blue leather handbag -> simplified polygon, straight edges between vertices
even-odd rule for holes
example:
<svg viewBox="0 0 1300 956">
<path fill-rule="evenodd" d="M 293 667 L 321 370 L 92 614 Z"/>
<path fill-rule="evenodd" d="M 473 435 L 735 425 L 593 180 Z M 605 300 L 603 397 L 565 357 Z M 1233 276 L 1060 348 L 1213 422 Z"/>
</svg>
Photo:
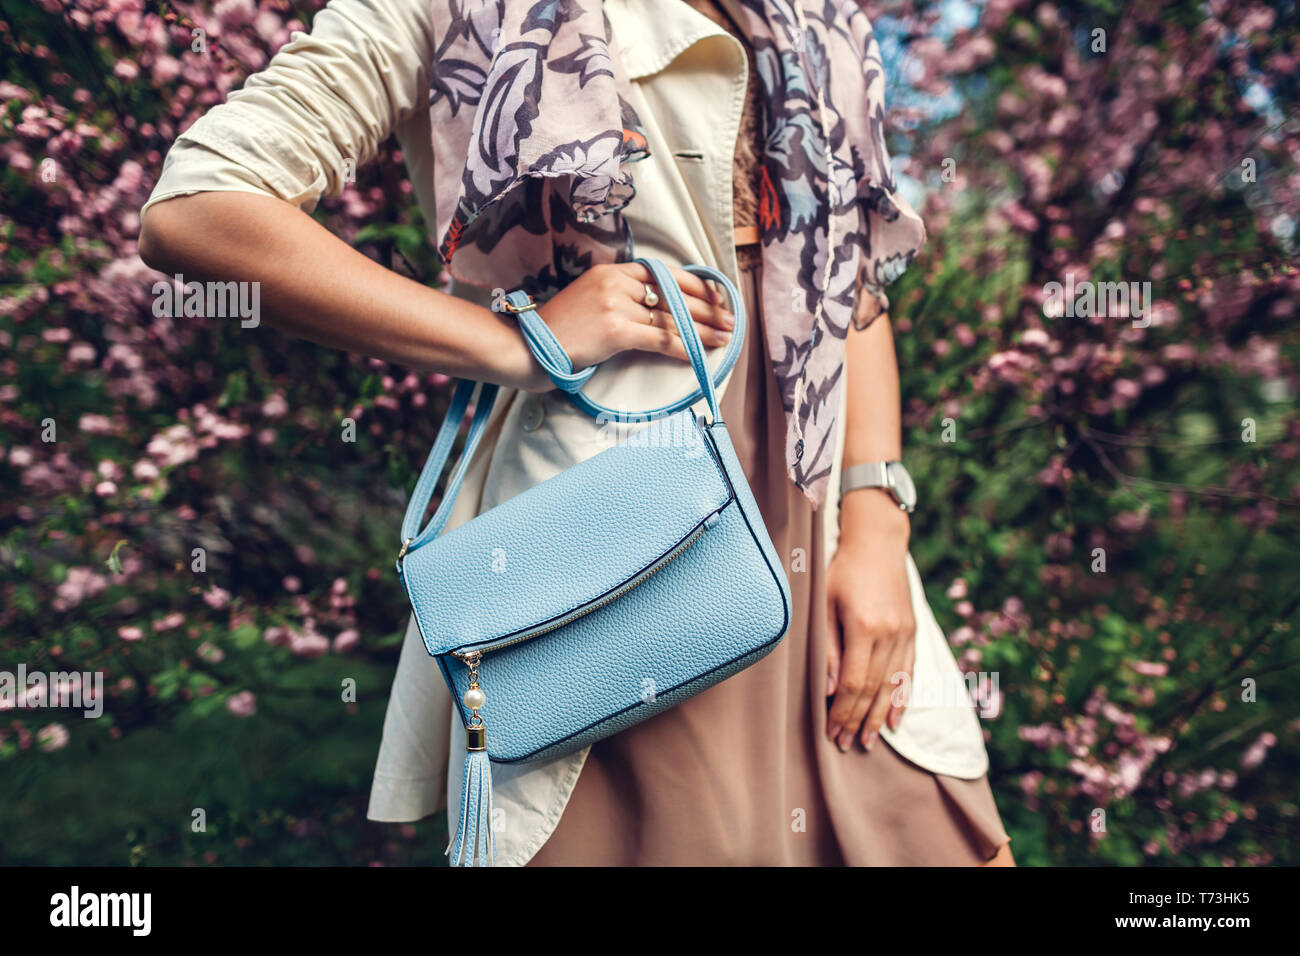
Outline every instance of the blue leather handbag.
<svg viewBox="0 0 1300 956">
<path fill-rule="evenodd" d="M 637 258 L 649 269 L 685 345 L 700 388 L 670 405 L 632 415 L 645 425 L 630 437 L 441 535 L 493 406 L 498 386 L 482 383 L 460 461 L 432 518 L 422 531 L 419 526 L 478 382 L 461 381 L 406 510 L 397 565 L 427 651 L 436 659 L 466 726 L 467 756 L 451 865 L 493 864 L 491 762 L 541 761 L 567 754 L 638 723 L 730 677 L 772 651 L 787 632 L 790 616 L 789 586 L 720 415 L 702 344 L 672 273 L 656 258 Z M 515 289 L 505 300 L 539 362 L 575 406 L 605 421 L 627 420 L 628 415 L 600 405 L 581 392 L 596 367 L 577 371 L 524 292 Z M 745 329 L 744 305 L 731 282 L 718 270 L 692 264 L 687 271 L 723 284 L 736 314 L 733 338 L 715 379 L 720 383 L 740 355 Z M 701 397 L 707 401 L 709 421 L 689 410 Z"/>
</svg>

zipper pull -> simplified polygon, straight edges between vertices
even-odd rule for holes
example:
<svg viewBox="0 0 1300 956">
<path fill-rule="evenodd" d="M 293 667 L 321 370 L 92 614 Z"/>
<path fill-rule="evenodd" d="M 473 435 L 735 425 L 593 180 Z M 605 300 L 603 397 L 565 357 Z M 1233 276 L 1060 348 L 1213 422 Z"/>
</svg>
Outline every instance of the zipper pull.
<svg viewBox="0 0 1300 956">
<path fill-rule="evenodd" d="M 468 671 L 468 686 L 463 698 L 463 704 L 471 714 L 467 726 L 467 749 L 471 751 L 485 751 L 485 727 L 478 711 L 485 706 L 486 698 L 479 681 L 478 670 L 482 654 L 476 651 L 469 654 L 464 658 Z"/>
</svg>

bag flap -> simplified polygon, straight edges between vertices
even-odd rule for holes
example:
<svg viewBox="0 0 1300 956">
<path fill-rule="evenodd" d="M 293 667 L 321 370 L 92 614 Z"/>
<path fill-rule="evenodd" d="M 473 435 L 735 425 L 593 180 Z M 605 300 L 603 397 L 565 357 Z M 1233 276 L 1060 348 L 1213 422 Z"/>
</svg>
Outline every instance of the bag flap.
<svg viewBox="0 0 1300 956">
<path fill-rule="evenodd" d="M 438 656 L 471 644 L 500 639 L 557 620 L 608 594 L 651 567 L 732 499 L 731 487 L 690 410 L 653 423 L 627 440 L 533 487 L 407 554 L 401 564 L 402 577 L 429 654 Z"/>
</svg>

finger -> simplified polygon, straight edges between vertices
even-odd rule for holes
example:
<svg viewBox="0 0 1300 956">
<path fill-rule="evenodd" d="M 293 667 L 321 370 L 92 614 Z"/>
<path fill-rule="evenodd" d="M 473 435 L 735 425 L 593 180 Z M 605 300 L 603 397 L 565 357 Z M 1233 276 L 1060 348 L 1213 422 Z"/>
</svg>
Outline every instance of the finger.
<svg viewBox="0 0 1300 956">
<path fill-rule="evenodd" d="M 725 295 L 715 291 L 702 279 L 684 270 L 670 266 L 670 272 L 677 281 L 688 313 L 696 323 L 720 329 L 734 329 L 735 316 L 727 304 Z M 629 283 L 629 295 L 638 303 L 644 305 L 646 283 L 661 295 L 659 301 L 653 308 L 670 315 L 667 297 L 658 289 L 648 268 L 638 263 L 624 263 L 628 268 L 623 272 Z"/>
<path fill-rule="evenodd" d="M 634 302 L 628 302 L 628 308 L 622 313 L 628 320 L 630 325 L 640 327 L 631 334 L 637 344 L 627 346 L 652 351 L 668 350 L 663 353 L 689 360 L 676 325 L 670 314 L 657 309 L 652 309 Z M 730 341 L 731 332 L 696 324 L 696 330 L 705 348 L 721 346 Z M 653 334 L 646 336 L 641 329 L 649 328 Z"/>
<path fill-rule="evenodd" d="M 826 696 L 830 697 L 836 693 L 842 657 L 840 626 L 837 607 L 834 597 L 828 593 L 826 610 L 828 631 Z"/>
<path fill-rule="evenodd" d="M 842 750 L 846 750 L 856 735 L 870 699 L 859 703 L 859 699 L 865 694 L 869 686 L 869 671 L 873 649 L 872 635 L 862 633 L 850 620 L 844 635 L 844 648 L 838 685 L 828 718 L 828 737 Z"/>
<path fill-rule="evenodd" d="M 863 723 L 860 738 L 864 749 L 870 751 L 876 740 L 880 730 L 893 706 L 893 694 L 897 686 L 895 682 L 896 676 L 902 671 L 905 660 L 905 648 L 899 643 L 887 663 L 883 680 L 875 698 L 871 703 Z"/>
<path fill-rule="evenodd" d="M 856 739 L 860 738 L 863 724 L 884 683 L 886 664 L 892 651 L 884 633 L 873 633 L 871 637 L 871 656 L 865 667 L 860 692 L 854 700 L 843 725 L 844 728 L 837 743 L 842 751 L 848 750 Z"/>
<path fill-rule="evenodd" d="M 683 292 L 700 300 L 718 305 L 729 310 L 729 298 L 723 290 L 702 277 L 683 269 L 676 267 L 670 267 L 670 271 L 678 283 Z"/>
<path fill-rule="evenodd" d="M 644 351 L 666 355 L 687 362 L 691 359 L 675 330 L 658 325 L 649 324 L 650 319 L 646 317 L 644 321 L 628 320 L 620 331 L 621 348 Z"/>
<path fill-rule="evenodd" d="M 734 327 L 734 315 L 729 298 L 725 292 L 705 279 L 682 269 L 672 267 L 670 271 L 677 280 L 682 291 L 688 298 L 688 305 L 695 320 L 710 324 L 725 323 L 722 327 L 729 328 Z"/>
<path fill-rule="evenodd" d="M 905 685 L 906 693 L 897 690 L 891 697 L 893 702 L 888 719 L 888 725 L 891 730 L 897 730 L 910 696 L 912 675 L 914 674 L 915 656 L 915 640 L 908 643 L 902 669 L 908 676 L 908 680 Z"/>
</svg>

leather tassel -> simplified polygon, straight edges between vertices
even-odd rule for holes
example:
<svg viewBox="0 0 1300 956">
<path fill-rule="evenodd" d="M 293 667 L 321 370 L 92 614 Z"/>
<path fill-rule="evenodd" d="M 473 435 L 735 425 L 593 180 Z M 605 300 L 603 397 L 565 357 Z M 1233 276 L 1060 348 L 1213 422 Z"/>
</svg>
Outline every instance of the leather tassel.
<svg viewBox="0 0 1300 956">
<path fill-rule="evenodd" d="M 462 802 L 454 850 L 451 855 L 451 866 L 494 866 L 496 857 L 496 847 L 492 831 L 493 797 L 490 760 L 484 750 L 467 750 L 462 788 Z"/>
<path fill-rule="evenodd" d="M 451 857 L 451 866 L 494 866 L 496 857 L 496 847 L 492 829 L 493 800 L 491 766 L 486 746 L 486 730 L 479 712 L 486 700 L 479 681 L 478 669 L 482 654 L 472 653 L 465 656 L 468 673 L 468 687 L 463 700 L 471 715 L 466 731 L 466 755 L 461 807 L 454 848 Z"/>
<path fill-rule="evenodd" d="M 465 695 L 473 711 L 472 724 L 466 728 L 466 757 L 462 788 L 461 809 L 453 848 L 449 845 L 452 866 L 494 866 L 496 857 L 496 848 L 492 827 L 493 802 L 491 764 L 486 749 L 485 729 L 476 709 L 483 704 L 477 676 L 477 657 L 471 668 L 471 691 Z"/>
</svg>

